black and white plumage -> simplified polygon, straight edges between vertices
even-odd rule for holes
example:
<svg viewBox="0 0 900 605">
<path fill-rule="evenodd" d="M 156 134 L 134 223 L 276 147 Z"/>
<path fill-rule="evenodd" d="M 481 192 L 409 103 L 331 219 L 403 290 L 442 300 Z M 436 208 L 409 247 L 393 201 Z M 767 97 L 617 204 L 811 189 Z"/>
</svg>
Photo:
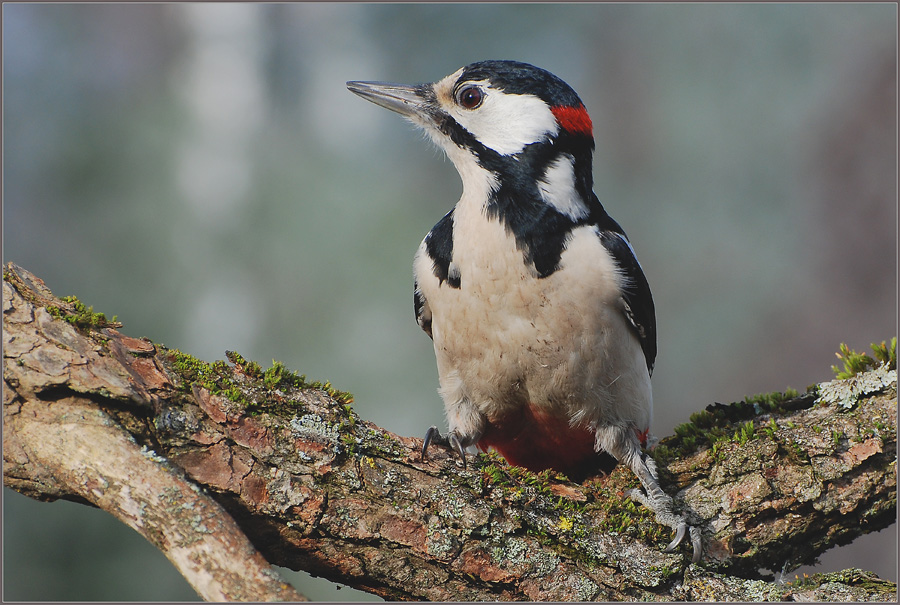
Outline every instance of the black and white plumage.
<svg viewBox="0 0 900 605">
<path fill-rule="evenodd" d="M 655 309 L 647 280 L 623 229 L 609 216 L 593 192 L 592 155 L 594 144 L 591 121 L 579 96 L 564 82 L 549 72 L 521 62 L 484 61 L 467 66 L 434 83 L 411 86 L 372 82 L 347 82 L 350 90 L 366 99 L 397 112 L 424 129 L 452 160 L 464 184 L 461 198 L 424 238 L 414 258 L 415 312 L 420 326 L 433 339 L 443 400 L 450 429 L 445 437 L 433 426 L 427 433 L 422 455 L 432 441 L 453 447 L 465 462 L 465 447 L 495 448 L 511 462 L 535 470 L 551 468 L 577 476 L 612 468 L 618 460 L 633 470 L 645 489 L 631 495 L 655 511 L 659 521 L 677 530 L 669 550 L 679 545 L 689 525 L 671 510 L 671 500 L 658 485 L 654 461 L 641 449 L 647 444 L 652 414 L 651 376 L 657 352 Z M 701 551 L 699 529 L 690 527 L 696 561 Z"/>
</svg>

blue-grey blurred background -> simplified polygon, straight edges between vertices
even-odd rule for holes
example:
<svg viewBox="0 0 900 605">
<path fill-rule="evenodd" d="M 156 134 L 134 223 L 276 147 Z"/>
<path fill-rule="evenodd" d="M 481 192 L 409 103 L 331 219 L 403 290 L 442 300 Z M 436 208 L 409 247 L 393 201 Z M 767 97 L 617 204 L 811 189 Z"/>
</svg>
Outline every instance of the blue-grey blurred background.
<svg viewBox="0 0 900 605">
<path fill-rule="evenodd" d="M 897 334 L 896 4 L 342 4 L 5 4 L 3 8 L 3 257 L 36 273 L 59 295 L 71 294 L 124 322 L 124 330 L 214 361 L 230 348 L 267 365 L 273 360 L 354 393 L 359 414 L 402 435 L 421 436 L 428 425 L 444 423 L 430 343 L 412 318 L 411 259 L 422 236 L 455 202 L 462 188 L 451 164 L 402 119 L 347 92 L 345 80 L 433 81 L 476 59 L 499 58 L 527 61 L 555 72 L 577 90 L 593 116 L 596 140 L 595 191 L 633 241 L 653 289 L 658 311 L 660 351 L 654 377 L 656 435 L 663 436 L 706 404 L 828 380 L 841 341 L 858 350 Z M 197 597 L 163 557 L 135 533 L 100 511 L 64 502 L 37 503 L 4 488 L 4 598 L 16 600 L 179 600 Z M 896 581 L 896 526 L 824 555 L 819 571 L 861 566 Z M 313 599 L 358 600 L 373 597 L 286 570 L 285 577 Z"/>
</svg>

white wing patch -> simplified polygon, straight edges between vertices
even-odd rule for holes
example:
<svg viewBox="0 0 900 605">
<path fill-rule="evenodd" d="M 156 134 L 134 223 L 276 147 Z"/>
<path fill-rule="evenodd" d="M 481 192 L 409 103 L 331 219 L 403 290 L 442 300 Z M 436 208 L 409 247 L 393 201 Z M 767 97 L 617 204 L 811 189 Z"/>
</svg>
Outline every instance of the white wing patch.
<svg viewBox="0 0 900 605">
<path fill-rule="evenodd" d="M 562 154 L 548 166 L 544 174 L 537 182 L 540 193 L 544 202 L 551 206 L 561 213 L 575 220 L 583 219 L 590 212 L 575 190 L 574 159 L 570 154 Z"/>
<path fill-rule="evenodd" d="M 626 244 L 630 251 L 632 256 L 639 267 L 642 269 L 640 262 L 637 257 L 637 255 L 632 245 L 628 239 L 623 234 L 619 233 L 615 233 L 616 236 Z"/>
</svg>

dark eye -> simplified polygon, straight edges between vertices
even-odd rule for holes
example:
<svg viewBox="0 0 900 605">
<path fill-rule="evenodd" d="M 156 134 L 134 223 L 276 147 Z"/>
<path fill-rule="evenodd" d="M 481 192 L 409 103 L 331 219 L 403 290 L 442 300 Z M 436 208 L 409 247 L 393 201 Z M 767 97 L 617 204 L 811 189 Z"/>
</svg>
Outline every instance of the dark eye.
<svg viewBox="0 0 900 605">
<path fill-rule="evenodd" d="M 461 106 L 467 109 L 475 109 L 483 102 L 484 94 L 480 88 L 470 85 L 460 89 L 456 95 L 457 101 Z"/>
</svg>

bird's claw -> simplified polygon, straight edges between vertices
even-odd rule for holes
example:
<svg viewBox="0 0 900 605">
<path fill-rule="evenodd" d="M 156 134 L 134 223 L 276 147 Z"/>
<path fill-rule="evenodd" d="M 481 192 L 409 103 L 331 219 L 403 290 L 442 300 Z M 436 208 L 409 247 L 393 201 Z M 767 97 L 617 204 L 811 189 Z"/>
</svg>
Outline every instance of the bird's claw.
<svg viewBox="0 0 900 605">
<path fill-rule="evenodd" d="M 682 541 L 687 533 L 689 532 L 693 551 L 692 563 L 698 563 L 702 556 L 702 533 L 699 527 L 688 525 L 684 520 L 677 525 L 676 534 L 672 541 L 662 552 L 673 552 Z"/>
<path fill-rule="evenodd" d="M 703 554 L 702 535 L 701 528 L 694 526 L 689 526 L 689 531 L 691 538 L 692 546 L 693 550 L 692 561 L 695 564 L 699 562 Z"/>
<path fill-rule="evenodd" d="M 691 563 L 698 563 L 701 559 L 703 550 L 702 543 L 702 533 L 699 527 L 689 525 L 684 517 L 675 514 L 671 508 L 671 498 L 667 496 L 655 499 L 648 497 L 642 490 L 632 489 L 628 494 L 632 499 L 642 504 L 656 513 L 656 521 L 675 530 L 675 537 L 662 552 L 674 552 L 689 532 L 693 551 Z"/>
<path fill-rule="evenodd" d="M 466 464 L 465 450 L 460 439 L 458 434 L 454 431 L 450 431 L 447 436 L 442 435 L 436 426 L 432 426 L 427 431 L 424 440 L 420 458 L 423 462 L 429 445 L 433 442 L 448 447 L 458 455 L 465 470 Z"/>
<path fill-rule="evenodd" d="M 677 525 L 675 537 L 673 539 L 665 549 L 662 550 L 665 552 L 673 552 L 682 541 L 687 531 L 687 524 L 684 522 L 682 522 Z"/>
</svg>

